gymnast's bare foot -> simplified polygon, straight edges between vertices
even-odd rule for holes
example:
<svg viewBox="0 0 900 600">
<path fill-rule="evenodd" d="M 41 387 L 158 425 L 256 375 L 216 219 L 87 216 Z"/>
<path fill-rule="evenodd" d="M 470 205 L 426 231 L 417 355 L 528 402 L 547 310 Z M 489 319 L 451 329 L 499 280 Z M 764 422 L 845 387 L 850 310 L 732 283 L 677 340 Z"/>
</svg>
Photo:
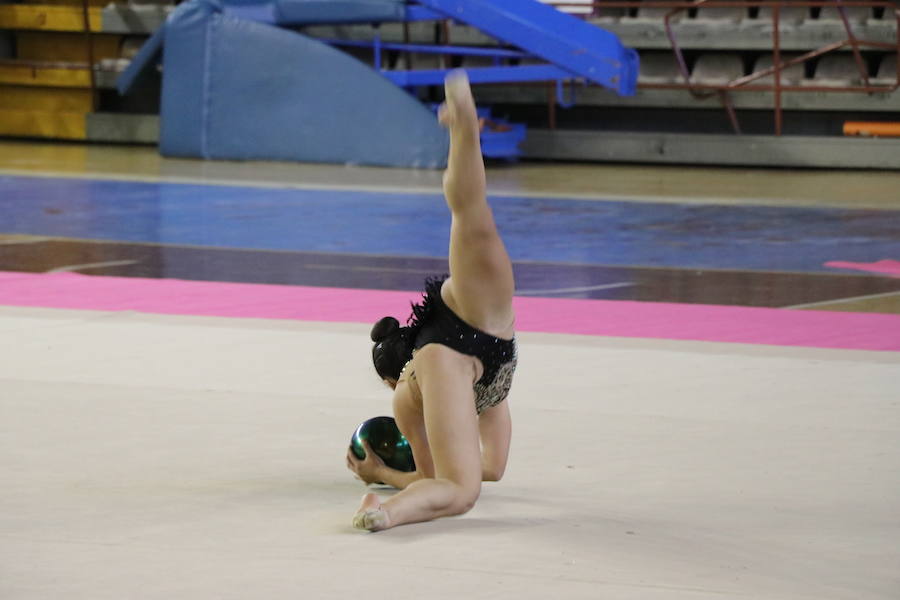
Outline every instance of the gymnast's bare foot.
<svg viewBox="0 0 900 600">
<path fill-rule="evenodd" d="M 373 493 L 367 493 L 363 498 L 360 507 L 353 519 L 353 525 L 355 528 L 373 531 L 377 531 L 389 528 L 391 525 L 387 513 L 382 507 L 379 499 L 377 495 Z"/>
<path fill-rule="evenodd" d="M 474 100 L 467 75 L 462 69 L 451 72 L 445 79 L 445 102 L 439 109 L 439 121 L 445 126 L 453 130 L 468 126 L 477 132 L 479 124 Z"/>
</svg>

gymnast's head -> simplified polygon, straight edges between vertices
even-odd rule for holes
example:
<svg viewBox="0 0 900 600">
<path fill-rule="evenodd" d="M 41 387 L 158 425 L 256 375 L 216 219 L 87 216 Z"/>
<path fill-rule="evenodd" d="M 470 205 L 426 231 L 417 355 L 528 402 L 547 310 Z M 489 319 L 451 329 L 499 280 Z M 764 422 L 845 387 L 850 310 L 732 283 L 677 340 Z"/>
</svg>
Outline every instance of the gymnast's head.
<svg viewBox="0 0 900 600">
<path fill-rule="evenodd" d="M 391 388 L 395 387 L 404 366 L 412 357 L 412 340 L 409 339 L 408 328 L 400 327 L 398 319 L 389 316 L 381 319 L 373 326 L 370 336 L 375 344 L 372 351 L 373 363 L 377 373 Z"/>
</svg>

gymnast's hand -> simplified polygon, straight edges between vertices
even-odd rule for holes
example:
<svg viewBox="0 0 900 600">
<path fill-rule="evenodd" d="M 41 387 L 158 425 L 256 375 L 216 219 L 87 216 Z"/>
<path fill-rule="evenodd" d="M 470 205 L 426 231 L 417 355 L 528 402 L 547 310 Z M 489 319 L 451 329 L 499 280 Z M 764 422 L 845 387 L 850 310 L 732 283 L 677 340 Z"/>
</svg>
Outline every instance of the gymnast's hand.
<svg viewBox="0 0 900 600">
<path fill-rule="evenodd" d="M 348 448 L 347 455 L 347 468 L 353 472 L 356 478 L 362 481 L 366 484 L 376 483 L 380 483 L 380 473 L 383 473 L 383 469 L 387 468 L 385 464 L 382 460 L 372 449 L 367 440 L 362 440 L 366 455 L 364 459 L 360 460 L 353 454 L 352 450 Z"/>
</svg>

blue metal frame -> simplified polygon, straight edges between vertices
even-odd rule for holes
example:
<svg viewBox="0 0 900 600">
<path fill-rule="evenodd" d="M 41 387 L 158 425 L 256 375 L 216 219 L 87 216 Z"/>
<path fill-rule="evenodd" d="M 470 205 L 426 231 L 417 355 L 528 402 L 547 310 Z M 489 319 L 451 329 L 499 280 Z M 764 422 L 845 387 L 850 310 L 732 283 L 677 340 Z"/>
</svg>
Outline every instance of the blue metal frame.
<svg viewBox="0 0 900 600">
<path fill-rule="evenodd" d="M 452 19 L 469 25 L 505 43 L 523 49 L 518 51 L 501 48 L 472 48 L 452 45 L 436 46 L 405 44 L 383 44 L 378 36 L 373 42 L 322 40 L 335 46 L 371 46 L 375 53 L 375 68 L 381 70 L 381 50 L 391 50 L 459 55 L 489 56 L 496 59 L 507 58 L 538 57 L 557 68 L 532 70 L 498 64 L 493 71 L 480 69 L 476 83 L 494 83 L 545 80 L 555 81 L 561 87 L 561 81 L 582 78 L 614 90 L 621 95 L 635 94 L 639 60 L 636 52 L 623 46 L 616 35 L 535 0 L 408 0 L 403 11 L 394 11 L 395 15 L 402 13 L 405 21 L 438 20 Z M 439 84 L 448 70 L 417 73 L 403 72 L 397 74 L 385 73 L 392 80 L 406 86 Z M 563 93 L 558 89 L 558 99 L 563 100 Z"/>
<path fill-rule="evenodd" d="M 568 72 L 561 78 L 582 77 L 616 91 L 622 95 L 631 95 L 635 93 L 639 59 L 636 52 L 623 46 L 616 35 L 564 13 L 551 6 L 532 0 L 415 0 L 420 4 L 457 21 L 466 23 L 504 42 L 518 47 L 544 59 Z"/>
<path fill-rule="evenodd" d="M 432 45 L 377 42 L 382 50 L 391 50 L 430 54 L 462 55 L 495 57 L 502 58 L 527 58 L 533 55 L 524 52 L 499 48 L 486 48 L 448 45 Z M 338 46 L 363 47 L 374 47 L 375 42 L 354 40 L 324 39 L 319 39 L 323 42 Z"/>
<path fill-rule="evenodd" d="M 566 79 L 572 77 L 569 73 L 555 66 L 548 65 L 531 65 L 467 68 L 465 70 L 471 83 L 475 84 L 492 83 L 507 83 L 529 81 L 549 81 Z M 430 69 L 428 70 L 402 70 L 382 71 L 383 75 L 400 87 L 411 87 L 429 85 L 442 85 L 448 72 L 448 69 Z"/>
<path fill-rule="evenodd" d="M 442 20 L 447 18 L 446 16 L 424 7 L 411 4 L 406 6 L 406 21 L 421 21 Z"/>
</svg>

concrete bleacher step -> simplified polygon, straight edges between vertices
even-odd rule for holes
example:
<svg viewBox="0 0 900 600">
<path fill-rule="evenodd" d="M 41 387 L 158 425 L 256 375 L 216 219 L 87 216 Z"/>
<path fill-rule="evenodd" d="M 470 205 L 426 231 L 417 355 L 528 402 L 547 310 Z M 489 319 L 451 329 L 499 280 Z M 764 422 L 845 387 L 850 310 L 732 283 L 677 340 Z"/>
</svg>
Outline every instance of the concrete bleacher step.
<svg viewBox="0 0 900 600">
<path fill-rule="evenodd" d="M 779 11 L 779 30 L 792 29 L 801 25 L 809 17 L 809 8 L 796 6 L 782 6 Z M 767 5 L 759 8 L 756 19 L 753 20 L 757 26 L 762 26 L 773 30 L 773 9 Z"/>
<path fill-rule="evenodd" d="M 664 84 L 683 83 L 683 78 L 673 54 L 669 53 L 645 53 L 641 59 L 641 67 L 638 79 L 638 84 Z"/>
<path fill-rule="evenodd" d="M 617 23 L 629 14 L 628 8 L 613 6 L 606 6 L 602 3 L 594 3 L 590 9 L 584 9 L 580 12 L 576 12 L 567 10 L 562 7 L 559 8 L 573 14 L 579 14 L 588 19 L 591 23 L 599 25 L 608 25 Z M 592 0 L 585 0 L 585 4 L 591 4 Z"/>
<path fill-rule="evenodd" d="M 622 18 L 622 23 L 635 24 L 644 24 L 661 25 L 664 21 L 664 17 L 674 9 L 670 8 L 651 6 L 639 6 L 633 16 L 626 16 Z M 687 11 L 681 11 L 673 15 L 670 19 L 670 23 L 678 23 L 684 21 L 687 15 Z"/>
<path fill-rule="evenodd" d="M 875 28 L 886 28 L 895 29 L 897 24 L 895 11 L 885 9 L 879 14 L 873 11 L 872 16 L 867 20 L 866 25 Z"/>
<path fill-rule="evenodd" d="M 746 6 L 732 6 L 734 7 L 723 6 L 705 7 L 701 5 L 697 9 L 695 17 L 687 22 L 698 26 L 715 27 L 721 27 L 734 26 L 748 18 L 749 12 Z"/>
<path fill-rule="evenodd" d="M 591 16 L 591 22 L 600 25 L 607 25 L 614 24 L 619 22 L 628 15 L 627 9 L 618 7 L 597 6 Z"/>
<path fill-rule="evenodd" d="M 795 64 L 781 70 L 780 80 L 782 85 L 787 86 L 800 86 L 805 78 L 805 68 L 803 64 Z M 774 63 L 774 58 L 773 54 L 764 54 L 756 59 L 753 69 L 755 73 L 772 67 Z M 753 81 L 748 85 L 774 85 L 775 81 L 774 73 L 760 78 Z M 798 55 L 786 54 L 788 55 L 781 55 L 781 61 L 785 62 Z"/>
<path fill-rule="evenodd" d="M 876 85 L 893 85 L 898 82 L 897 69 L 897 54 L 886 54 L 880 61 L 875 77 L 870 79 L 870 82 Z"/>
<path fill-rule="evenodd" d="M 851 2 L 846 2 L 844 8 L 844 12 L 848 21 L 852 25 L 864 25 L 873 15 L 872 8 L 865 6 L 854 6 Z M 826 6 L 820 9 L 818 19 L 814 19 L 810 18 L 806 20 L 805 25 L 842 25 L 843 22 L 837 7 Z"/>
<path fill-rule="evenodd" d="M 744 75 L 744 68 L 742 58 L 735 54 L 702 54 L 697 60 L 691 73 L 690 83 L 701 85 L 724 85 Z"/>
<path fill-rule="evenodd" d="M 565 5 L 555 7 L 561 11 L 566 13 L 580 15 L 591 15 L 594 11 L 592 6 L 593 0 L 565 0 Z M 554 5 L 559 0 L 539 0 L 541 3 Z"/>
<path fill-rule="evenodd" d="M 804 81 L 804 85 L 830 87 L 843 87 L 860 86 L 864 83 L 858 66 L 852 54 L 829 53 L 821 57 L 816 65 L 813 77 Z"/>
</svg>

